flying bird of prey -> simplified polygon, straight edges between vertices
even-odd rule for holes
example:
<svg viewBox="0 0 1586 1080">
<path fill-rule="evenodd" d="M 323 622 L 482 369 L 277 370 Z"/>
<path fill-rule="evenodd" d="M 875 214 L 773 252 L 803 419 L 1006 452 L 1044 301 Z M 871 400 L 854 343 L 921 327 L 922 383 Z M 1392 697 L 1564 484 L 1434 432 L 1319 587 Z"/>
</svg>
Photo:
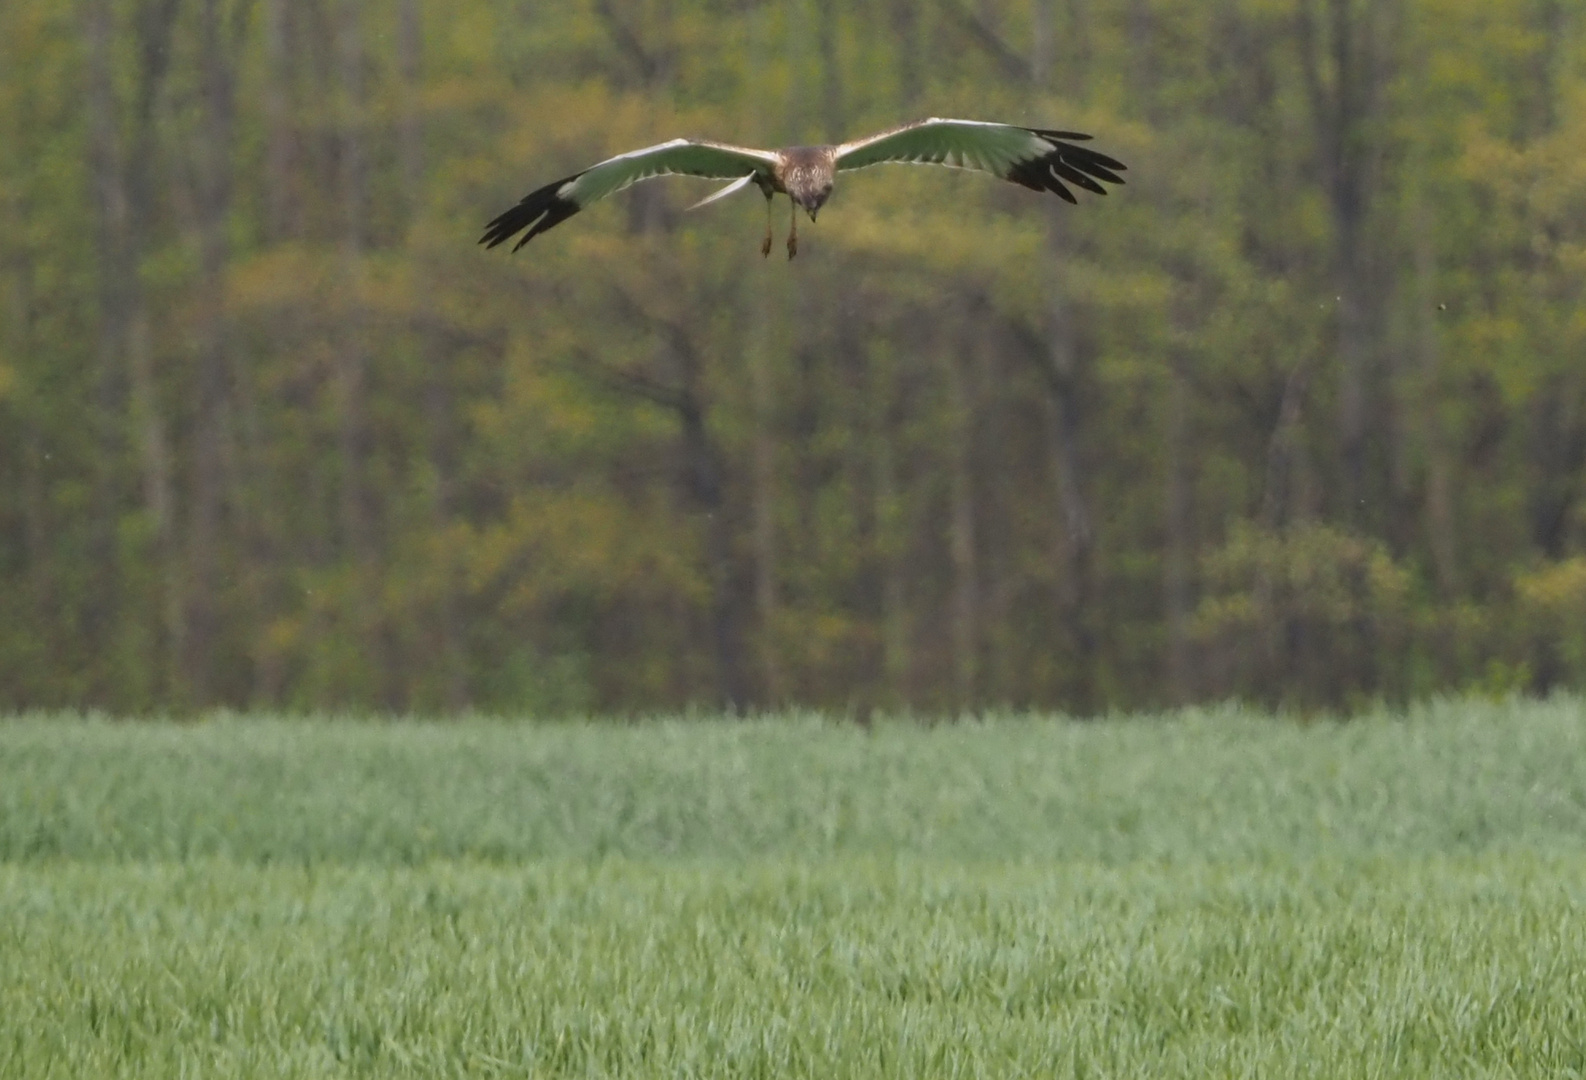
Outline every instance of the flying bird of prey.
<svg viewBox="0 0 1586 1080">
<path fill-rule="evenodd" d="M 931 164 L 982 171 L 1038 191 L 1052 192 L 1071 203 L 1078 202 L 1067 185 L 1104 195 L 1103 182 L 1122 184 L 1123 163 L 1076 143 L 1090 140 L 1087 134 L 964 120 L 932 118 L 838 145 L 806 146 L 773 151 L 691 139 L 678 139 L 619 155 L 535 190 L 488 224 L 480 242 L 491 249 L 527 229 L 513 251 L 586 207 L 641 180 L 664 175 L 733 178 L 733 182 L 689 208 L 704 206 L 753 183 L 767 199 L 767 228 L 760 252 L 768 256 L 772 245 L 772 197 L 778 193 L 790 196 L 789 260 L 797 254 L 797 209 L 803 206 L 812 221 L 831 195 L 837 173 L 885 163 Z"/>
</svg>

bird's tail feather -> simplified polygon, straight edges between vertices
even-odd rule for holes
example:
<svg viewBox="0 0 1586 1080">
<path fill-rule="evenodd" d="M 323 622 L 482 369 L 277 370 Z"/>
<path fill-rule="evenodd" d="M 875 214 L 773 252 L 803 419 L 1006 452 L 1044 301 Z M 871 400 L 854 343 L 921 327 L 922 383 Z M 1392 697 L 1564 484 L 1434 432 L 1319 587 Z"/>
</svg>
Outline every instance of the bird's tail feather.
<svg viewBox="0 0 1586 1080">
<path fill-rule="evenodd" d="M 733 193 L 752 181 L 755 177 L 755 173 L 751 173 L 737 180 L 687 208 L 690 211 L 698 209 Z"/>
</svg>

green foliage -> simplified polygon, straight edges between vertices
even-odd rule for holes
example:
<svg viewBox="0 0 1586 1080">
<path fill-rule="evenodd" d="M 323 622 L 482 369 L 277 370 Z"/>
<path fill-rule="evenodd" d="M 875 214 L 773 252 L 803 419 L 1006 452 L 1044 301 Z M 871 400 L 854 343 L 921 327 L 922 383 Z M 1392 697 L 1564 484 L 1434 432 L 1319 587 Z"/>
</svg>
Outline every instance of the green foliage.
<svg viewBox="0 0 1586 1080">
<path fill-rule="evenodd" d="M 1319 20 L 1309 0 L 887 2 L 864 6 L 629 0 L 532 5 L 203 0 L 7 0 L 0 16 L 0 706 L 189 712 L 209 707 L 644 711 L 720 702 L 953 711 L 993 703 L 1091 711 L 1237 696 L 1322 709 L 1498 682 L 1536 692 L 1586 685 L 1586 653 L 1543 626 L 1530 574 L 1586 551 L 1586 182 L 1586 21 L 1573 5 L 1535 0 L 1340 0 Z M 839 137 L 934 113 L 1086 129 L 1130 167 L 1127 188 L 1072 208 L 978 176 L 890 167 L 847 176 L 793 264 L 758 258 L 762 208 L 753 194 L 685 215 L 704 185 L 669 180 L 614 197 L 509 257 L 473 249 L 481 223 L 532 187 L 618 152 L 688 132 L 769 145 Z M 1276 624 L 1319 628 L 1270 651 Z"/>
<path fill-rule="evenodd" d="M 1241 669 L 1227 677 L 1240 692 L 1256 697 L 1265 688 L 1280 688 L 1292 704 L 1351 695 L 1358 699 L 1373 694 L 1403 696 L 1404 674 L 1412 659 L 1410 576 L 1381 544 L 1323 525 L 1304 523 L 1278 534 L 1243 527 L 1236 529 L 1227 544 L 1207 558 L 1205 590 L 1197 616 L 1197 635 L 1211 654 L 1233 657 Z"/>
<path fill-rule="evenodd" d="M 1546 655 L 1573 672 L 1586 662 L 1586 557 L 1578 557 L 1562 562 L 1550 564 L 1518 576 L 1516 582 L 1519 604 L 1524 628 Z"/>
</svg>

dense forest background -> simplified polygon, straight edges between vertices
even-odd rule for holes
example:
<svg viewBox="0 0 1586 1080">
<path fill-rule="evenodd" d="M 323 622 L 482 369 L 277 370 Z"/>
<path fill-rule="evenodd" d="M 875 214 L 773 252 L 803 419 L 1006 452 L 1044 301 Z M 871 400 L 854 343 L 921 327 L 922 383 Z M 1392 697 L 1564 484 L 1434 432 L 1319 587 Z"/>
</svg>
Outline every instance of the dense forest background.
<svg viewBox="0 0 1586 1080">
<path fill-rule="evenodd" d="M 88 706 L 123 712 L 235 707 L 636 711 L 691 703 L 953 712 L 1002 704 L 1098 712 L 1231 696 L 1319 708 L 1450 691 L 1586 687 L 1586 11 L 1568 0 L 652 0 L 5 0 L 0 28 L 0 708 Z M 713 186 L 681 178 L 633 188 L 510 256 L 474 246 L 484 222 L 530 189 L 611 154 L 687 133 L 770 146 L 834 140 L 932 114 L 1086 130 L 1129 167 L 1128 186 L 1073 207 L 982 176 L 901 166 L 847 175 L 793 262 L 760 258 L 764 203 L 752 191 L 694 215 L 681 210 Z"/>
</svg>

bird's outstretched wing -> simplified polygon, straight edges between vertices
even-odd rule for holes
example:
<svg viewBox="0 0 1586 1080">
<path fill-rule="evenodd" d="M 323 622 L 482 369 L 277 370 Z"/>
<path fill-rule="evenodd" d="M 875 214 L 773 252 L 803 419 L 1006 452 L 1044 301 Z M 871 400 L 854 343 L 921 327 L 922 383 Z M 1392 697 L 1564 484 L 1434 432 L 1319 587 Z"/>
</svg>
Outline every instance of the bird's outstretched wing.
<svg viewBox="0 0 1586 1080">
<path fill-rule="evenodd" d="M 965 120 L 932 118 L 839 145 L 836 149 L 837 170 L 845 171 L 885 163 L 936 164 L 985 172 L 1038 191 L 1051 191 L 1071 203 L 1077 202 L 1066 183 L 1100 195 L 1107 193 L 1100 181 L 1123 184 L 1119 173 L 1127 168 L 1115 159 L 1072 143 L 1090 140 L 1091 135 Z"/>
<path fill-rule="evenodd" d="M 735 178 L 770 172 L 778 159 L 775 152 L 698 140 L 676 139 L 658 145 L 622 154 L 531 192 L 518 203 L 489 223 L 479 243 L 494 248 L 524 229 L 528 230 L 513 248 L 514 252 L 535 236 L 559 224 L 591 204 L 644 179 L 664 175 L 686 175 L 716 178 Z"/>
</svg>

